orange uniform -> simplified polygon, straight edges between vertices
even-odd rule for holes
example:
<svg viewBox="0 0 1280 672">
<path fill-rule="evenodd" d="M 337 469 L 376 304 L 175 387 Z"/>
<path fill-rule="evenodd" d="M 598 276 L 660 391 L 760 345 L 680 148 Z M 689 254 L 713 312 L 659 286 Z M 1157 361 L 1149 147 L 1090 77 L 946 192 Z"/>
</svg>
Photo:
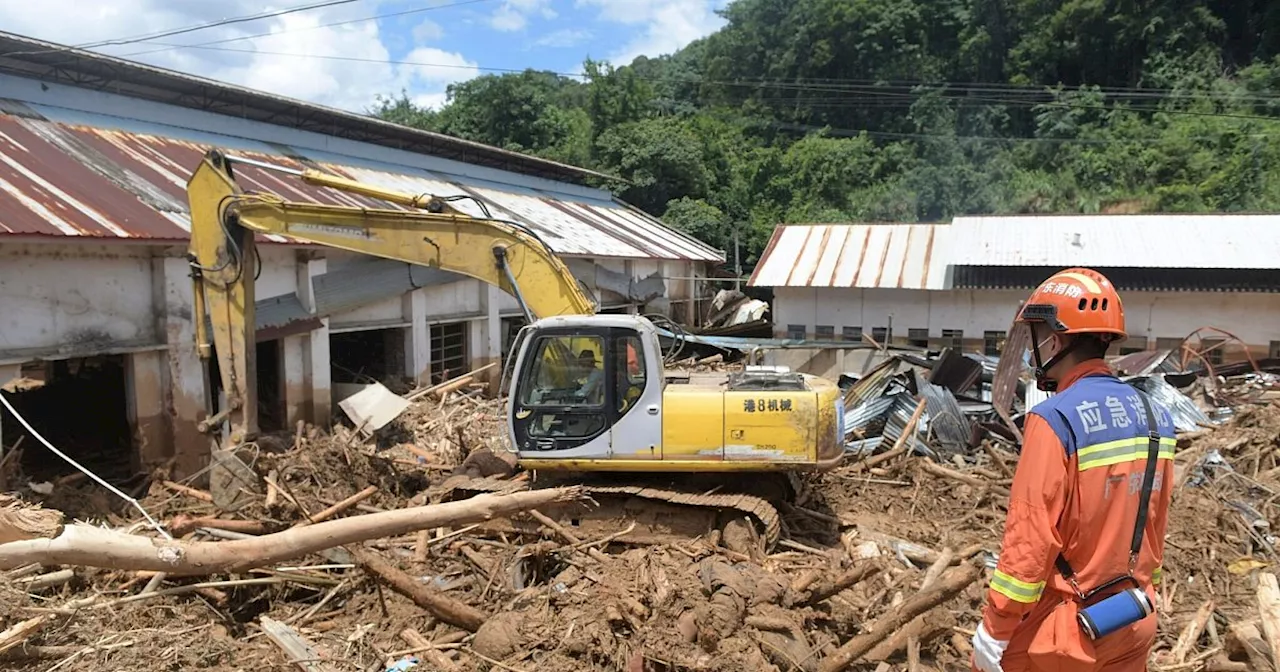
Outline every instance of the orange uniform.
<svg viewBox="0 0 1280 672">
<path fill-rule="evenodd" d="M 1070 584 L 1054 567 L 1060 552 L 1075 572 L 1078 585 L 1084 592 L 1129 571 L 1129 553 L 1149 447 L 1147 417 L 1136 390 L 1116 378 L 1103 360 L 1093 359 L 1077 364 L 1058 381 L 1057 394 L 1034 408 L 1027 416 L 1022 452 L 1012 486 L 1000 558 L 989 588 L 982 624 L 994 639 L 1010 642 L 1000 662 L 1004 672 L 1035 670 L 1027 653 L 1034 639 L 1049 636 L 1040 627 L 1058 604 L 1077 595 Z M 1148 396 L 1161 440 L 1142 546 L 1133 575 L 1154 603 L 1154 585 L 1159 583 L 1173 478 L 1174 428 L 1169 413 Z M 1053 669 L 1115 672 L 1144 670 L 1156 629 L 1156 614 L 1092 642 L 1097 664 L 1061 663 Z"/>
</svg>

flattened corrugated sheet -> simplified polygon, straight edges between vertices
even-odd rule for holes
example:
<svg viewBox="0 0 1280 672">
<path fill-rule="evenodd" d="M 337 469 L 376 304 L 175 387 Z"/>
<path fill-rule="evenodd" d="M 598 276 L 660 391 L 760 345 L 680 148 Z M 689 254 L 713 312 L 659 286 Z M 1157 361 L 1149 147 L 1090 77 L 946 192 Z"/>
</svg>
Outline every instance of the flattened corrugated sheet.
<svg viewBox="0 0 1280 672">
<path fill-rule="evenodd" d="M 775 287 L 901 288 L 908 289 L 942 289 L 945 268 L 937 262 L 949 233 L 949 226 L 926 224 L 824 224 L 820 225 L 784 225 L 777 227 L 749 282 L 750 286 Z"/>
<path fill-rule="evenodd" d="M 949 264 L 971 266 L 1084 266 L 1101 267 L 1275 269 L 1280 248 L 1280 214 L 1160 214 L 1152 215 L 1075 215 L 955 217 Z"/>
<path fill-rule="evenodd" d="M 558 254 L 623 258 L 723 261 L 724 253 L 663 226 L 660 221 L 611 201 L 607 191 L 594 199 L 486 182 L 398 165 L 327 154 L 321 162 L 292 147 L 270 145 L 243 138 L 227 137 L 225 143 L 201 131 L 128 120 L 133 127 L 146 126 L 146 133 L 117 130 L 110 118 L 79 111 L 72 113 L 76 123 L 56 120 L 58 111 L 7 100 L 0 113 L 0 234 L 144 239 L 178 241 L 189 238 L 186 182 L 213 141 L 236 154 L 295 168 L 310 167 L 404 192 L 448 196 L 468 195 L 482 199 L 494 216 L 514 220 L 534 231 Z M 245 165 L 235 167 L 238 182 L 247 190 L 272 192 L 287 200 L 353 207 L 407 209 L 378 200 L 308 185 L 287 176 Z M 483 216 L 476 203 L 463 199 L 452 204 L 472 216 Z M 259 239 L 287 243 L 286 237 L 267 236 Z"/>
</svg>

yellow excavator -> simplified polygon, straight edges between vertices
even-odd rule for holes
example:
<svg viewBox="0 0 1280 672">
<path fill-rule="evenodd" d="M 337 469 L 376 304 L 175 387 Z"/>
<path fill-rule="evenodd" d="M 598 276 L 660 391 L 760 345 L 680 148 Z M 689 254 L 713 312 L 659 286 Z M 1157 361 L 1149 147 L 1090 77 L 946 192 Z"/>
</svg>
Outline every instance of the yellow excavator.
<svg viewBox="0 0 1280 672">
<path fill-rule="evenodd" d="M 227 404 L 203 424 L 206 432 L 226 426 L 212 466 L 213 488 L 223 490 L 248 469 L 233 456 L 257 434 L 254 291 L 256 269 L 255 233 L 274 234 L 330 247 L 451 271 L 497 286 L 515 298 L 528 318 L 503 371 L 503 388 L 508 387 L 506 445 L 518 468 L 532 472 L 524 488 L 571 482 L 584 485 L 600 506 L 591 517 L 629 518 L 659 529 L 751 537 L 749 544 L 769 546 L 780 537 L 780 517 L 773 503 L 794 498 L 798 472 L 830 469 L 843 455 L 843 402 L 836 384 L 814 376 L 763 367 L 748 367 L 729 373 L 667 375 L 659 327 L 649 317 L 597 313 L 586 292 L 564 263 L 527 226 L 491 217 L 483 201 L 475 201 L 485 218 L 471 217 L 449 204 L 458 198 L 400 193 L 311 169 L 295 169 L 213 150 L 207 152 L 187 184 L 192 223 L 189 257 L 194 285 L 196 348 L 202 360 L 216 356 Z M 362 208 L 287 201 L 274 194 L 244 191 L 235 181 L 235 164 L 252 165 L 315 185 L 369 197 L 407 208 Z M 480 478 L 457 491 L 510 490 L 512 481 Z"/>
</svg>

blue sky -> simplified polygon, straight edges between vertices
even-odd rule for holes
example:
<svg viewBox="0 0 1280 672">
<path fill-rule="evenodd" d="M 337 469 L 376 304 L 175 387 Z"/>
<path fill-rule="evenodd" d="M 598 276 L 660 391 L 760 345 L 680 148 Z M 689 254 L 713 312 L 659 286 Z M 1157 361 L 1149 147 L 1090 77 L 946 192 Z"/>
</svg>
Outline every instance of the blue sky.
<svg viewBox="0 0 1280 672">
<path fill-rule="evenodd" d="M 282 0 L 266 5 L 248 0 L 114 0 L 87 4 L 81 0 L 44 0 L 32 2 L 0 1 L 0 24 L 4 30 L 64 44 L 83 47 L 164 67 L 355 111 L 366 109 L 377 95 L 406 91 L 417 103 L 432 106 L 442 105 L 446 86 L 495 68 L 536 68 L 576 74 L 586 56 L 623 65 L 639 55 L 655 56 L 672 52 L 724 25 L 715 12 L 729 0 L 352 0 L 317 8 L 325 0 Z M 182 28 L 200 28 L 175 35 L 157 35 Z M 215 22 L 251 17 L 255 18 L 209 27 Z"/>
</svg>

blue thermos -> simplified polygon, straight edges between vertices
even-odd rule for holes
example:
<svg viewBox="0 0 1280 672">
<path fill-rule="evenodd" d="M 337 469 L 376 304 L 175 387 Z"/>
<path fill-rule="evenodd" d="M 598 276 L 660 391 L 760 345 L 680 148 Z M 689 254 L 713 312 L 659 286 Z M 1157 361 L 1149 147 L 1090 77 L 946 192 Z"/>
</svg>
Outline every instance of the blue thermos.
<svg viewBox="0 0 1280 672">
<path fill-rule="evenodd" d="M 1078 615 L 1078 620 L 1084 632 L 1090 639 L 1095 640 L 1141 620 L 1153 613 L 1154 607 L 1146 593 L 1138 588 L 1129 588 L 1081 610 Z"/>
</svg>

